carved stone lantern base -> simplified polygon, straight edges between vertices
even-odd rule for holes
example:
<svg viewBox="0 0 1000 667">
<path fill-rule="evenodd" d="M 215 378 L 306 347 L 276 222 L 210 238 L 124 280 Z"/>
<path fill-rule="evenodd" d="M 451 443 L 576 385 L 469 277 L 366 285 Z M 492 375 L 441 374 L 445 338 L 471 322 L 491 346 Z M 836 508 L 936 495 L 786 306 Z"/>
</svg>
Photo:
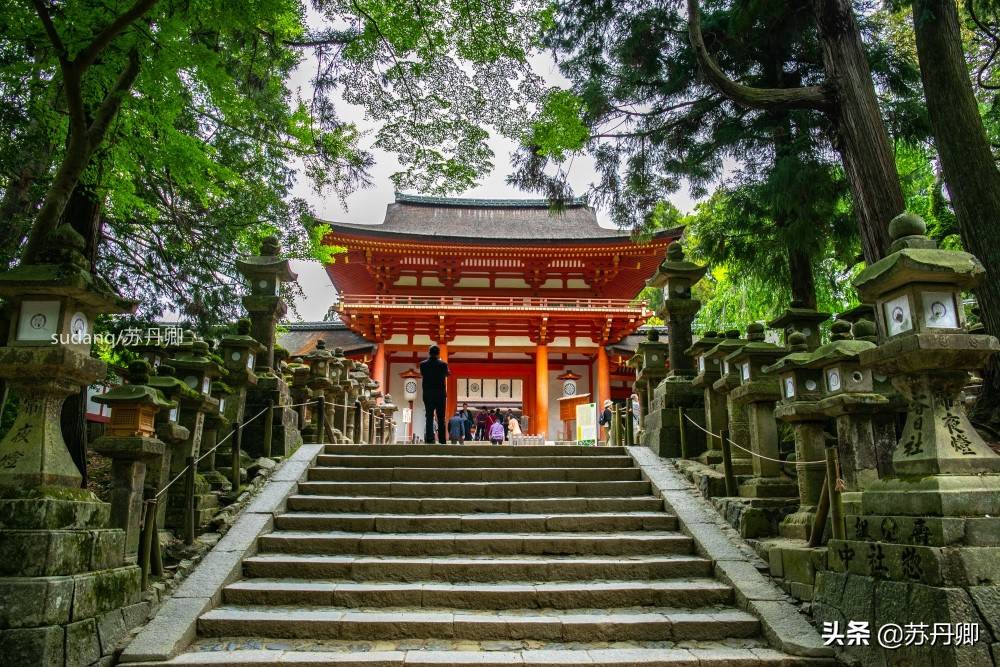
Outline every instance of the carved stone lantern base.
<svg viewBox="0 0 1000 667">
<path fill-rule="evenodd" d="M 679 408 L 684 414 L 703 428 L 705 416 L 704 411 L 703 391 L 693 386 L 689 377 L 679 375 L 666 378 L 656 386 L 651 403 L 651 409 L 646 417 L 642 443 L 660 456 L 665 458 L 696 457 L 706 450 L 706 439 L 704 431 L 680 416 Z M 683 429 L 685 451 L 682 451 L 681 429 Z"/>
</svg>

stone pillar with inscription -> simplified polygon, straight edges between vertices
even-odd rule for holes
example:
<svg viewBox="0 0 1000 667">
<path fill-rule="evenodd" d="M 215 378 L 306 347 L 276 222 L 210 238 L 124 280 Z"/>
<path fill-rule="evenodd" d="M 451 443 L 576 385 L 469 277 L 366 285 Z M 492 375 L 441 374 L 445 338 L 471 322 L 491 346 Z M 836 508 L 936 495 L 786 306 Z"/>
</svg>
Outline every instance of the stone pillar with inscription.
<svg viewBox="0 0 1000 667">
<path fill-rule="evenodd" d="M 645 443 L 660 456 L 675 458 L 681 457 L 694 458 L 706 450 L 706 436 L 699 426 L 703 427 L 705 422 L 703 392 L 691 383 L 696 374 L 693 361 L 686 352 L 692 344 L 692 322 L 702 303 L 692 298 L 691 289 L 707 272 L 707 268 L 686 260 L 680 243 L 676 241 L 668 245 L 665 260 L 647 282 L 648 286 L 662 288 L 663 302 L 660 314 L 668 323 L 668 351 L 669 369 L 664 379 L 653 388 L 653 397 L 646 425 Z M 682 441 L 686 449 L 682 451 Z"/>
<path fill-rule="evenodd" d="M 969 333 L 964 327 L 962 292 L 973 289 L 986 274 L 983 265 L 969 253 L 937 249 L 921 218 L 905 213 L 890 223 L 891 254 L 863 270 L 854 281 L 863 301 L 874 304 L 879 335 L 879 346 L 859 352 L 860 367 L 888 376 L 909 403 L 906 426 L 893 454 L 893 473 L 863 486 L 859 510 L 845 514 L 846 539 L 829 541 L 829 571 L 818 573 L 814 613 L 820 622 L 868 622 L 874 639 L 880 627 L 890 624 L 936 634 L 937 641 L 912 642 L 893 649 L 880 647 L 879 642 L 843 648 L 848 660 L 872 664 L 956 666 L 993 664 L 1000 630 L 997 624 L 1000 593 L 1000 460 L 970 424 L 958 397 L 970 373 L 1000 350 L 1000 342 L 991 336 Z M 945 629 L 952 639 L 941 638 Z"/>
<path fill-rule="evenodd" d="M 129 312 L 135 305 L 122 299 L 102 278 L 92 273 L 84 253 L 85 240 L 67 224 L 58 228 L 46 241 L 37 260 L 0 273 L 0 294 L 11 315 L 7 344 L 0 348 L 0 375 L 20 399 L 13 423 L 0 442 L 0 583 L 0 663 L 12 665 L 76 665 L 112 661 L 113 644 L 127 633 L 122 609 L 140 603 L 141 571 L 126 560 L 127 532 L 111 523 L 112 506 L 81 486 L 82 477 L 62 435 L 60 416 L 64 400 L 105 375 L 106 364 L 90 355 L 94 321 L 99 314 Z"/>
</svg>

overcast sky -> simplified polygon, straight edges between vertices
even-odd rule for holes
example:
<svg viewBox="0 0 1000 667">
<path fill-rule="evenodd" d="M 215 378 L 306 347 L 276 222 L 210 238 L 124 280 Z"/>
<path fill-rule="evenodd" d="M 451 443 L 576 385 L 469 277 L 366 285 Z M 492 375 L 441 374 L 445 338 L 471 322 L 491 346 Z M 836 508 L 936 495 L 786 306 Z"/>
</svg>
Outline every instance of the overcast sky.
<svg viewBox="0 0 1000 667">
<path fill-rule="evenodd" d="M 294 192 L 295 196 L 306 200 L 321 219 L 342 222 L 376 224 L 382 221 L 387 205 L 394 200 L 393 185 L 388 176 L 400 169 L 394 155 L 378 150 L 372 150 L 376 163 L 371 172 L 372 187 L 346 197 L 346 208 L 335 195 L 323 196 L 313 191 L 306 179 L 300 178 Z M 305 297 L 295 303 L 299 315 L 305 322 L 322 320 L 335 297 L 335 292 L 322 266 L 317 262 L 295 261 L 292 269 L 298 273 Z M 504 182 L 511 168 L 510 158 L 516 147 L 514 143 L 494 134 L 489 143 L 494 153 L 494 170 L 474 188 L 453 196 L 493 198 L 537 198 L 538 194 L 526 193 L 512 188 Z M 568 173 L 570 183 L 576 193 L 583 193 L 596 178 L 592 162 L 588 157 L 576 156 Z M 368 131 L 367 139 L 369 147 L 377 126 L 368 120 L 362 108 L 339 101 L 340 117 L 346 121 L 354 122 L 363 130 Z M 566 81 L 559 73 L 552 58 L 542 54 L 532 60 L 536 71 L 551 85 L 562 85 Z M 313 65 L 306 61 L 292 84 L 298 87 L 305 99 L 309 99 L 308 73 Z M 681 211 L 689 211 L 693 204 L 686 192 L 679 192 L 672 200 Z M 598 211 L 599 222 L 604 226 L 613 227 L 605 212 Z"/>
</svg>

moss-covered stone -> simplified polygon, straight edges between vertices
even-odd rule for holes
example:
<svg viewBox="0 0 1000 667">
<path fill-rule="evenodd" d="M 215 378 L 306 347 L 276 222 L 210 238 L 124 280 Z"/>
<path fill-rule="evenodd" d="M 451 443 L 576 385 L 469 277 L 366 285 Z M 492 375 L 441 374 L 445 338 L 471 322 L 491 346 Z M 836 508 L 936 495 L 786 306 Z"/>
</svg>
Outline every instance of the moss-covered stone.
<svg viewBox="0 0 1000 667">
<path fill-rule="evenodd" d="M 65 631 L 62 626 L 50 626 L 46 627 L 0 630 L 0 656 L 3 656 L 4 665 L 11 667 L 64 667 Z"/>
</svg>

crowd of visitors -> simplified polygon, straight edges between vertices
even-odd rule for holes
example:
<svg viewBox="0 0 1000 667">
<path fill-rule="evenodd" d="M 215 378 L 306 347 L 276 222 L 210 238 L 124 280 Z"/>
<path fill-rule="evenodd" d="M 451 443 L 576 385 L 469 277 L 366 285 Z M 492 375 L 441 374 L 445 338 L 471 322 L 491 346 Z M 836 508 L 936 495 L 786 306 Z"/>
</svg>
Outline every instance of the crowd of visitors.
<svg viewBox="0 0 1000 667">
<path fill-rule="evenodd" d="M 521 435 L 520 421 L 510 408 L 502 412 L 500 408 L 491 408 L 482 407 L 478 409 L 470 408 L 466 402 L 448 422 L 448 433 L 449 441 L 453 444 L 462 444 L 466 441 L 489 441 L 494 444 L 499 444 L 509 439 L 513 436 Z"/>
</svg>

